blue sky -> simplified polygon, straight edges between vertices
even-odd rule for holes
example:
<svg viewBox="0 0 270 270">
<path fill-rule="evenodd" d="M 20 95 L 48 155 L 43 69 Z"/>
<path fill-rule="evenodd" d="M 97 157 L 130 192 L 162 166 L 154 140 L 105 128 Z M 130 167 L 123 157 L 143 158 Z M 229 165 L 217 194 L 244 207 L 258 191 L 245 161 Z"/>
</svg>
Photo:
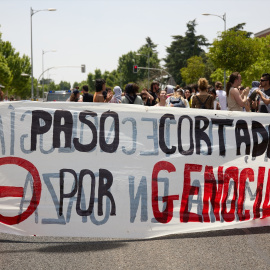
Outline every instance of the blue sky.
<svg viewBox="0 0 270 270">
<path fill-rule="evenodd" d="M 214 16 L 201 16 L 202 12 L 220 15 L 226 14 L 227 29 L 241 23 L 246 22 L 246 30 L 255 33 L 269 28 L 269 20 L 270 0 L 229 0 L 225 1 L 221 0 L 178 0 L 173 1 L 169 0 L 126 0 L 122 1 L 68 0 L 0 0 L 0 30 L 3 40 L 10 41 L 15 49 L 21 54 L 31 55 L 30 30 L 30 6 L 35 10 L 51 8 L 57 8 L 55 12 L 42 11 L 33 15 L 33 43 L 34 77 L 38 78 L 42 71 L 42 51 L 57 50 L 57 52 L 49 52 L 44 55 L 44 69 L 56 66 L 75 66 L 86 65 L 86 73 L 82 74 L 79 68 L 64 68 L 52 69 L 47 75 L 57 83 L 63 80 L 71 82 L 85 80 L 88 72 L 93 72 L 97 68 L 110 71 L 117 68 L 118 57 L 131 51 L 135 51 L 145 43 L 145 39 L 148 35 L 156 45 L 158 44 L 157 50 L 160 58 L 164 58 L 166 54 L 166 46 L 170 46 L 173 35 L 185 35 L 187 21 L 196 19 L 197 25 L 197 35 L 204 35 L 211 43 L 224 28 L 224 23 L 222 19 Z"/>
</svg>

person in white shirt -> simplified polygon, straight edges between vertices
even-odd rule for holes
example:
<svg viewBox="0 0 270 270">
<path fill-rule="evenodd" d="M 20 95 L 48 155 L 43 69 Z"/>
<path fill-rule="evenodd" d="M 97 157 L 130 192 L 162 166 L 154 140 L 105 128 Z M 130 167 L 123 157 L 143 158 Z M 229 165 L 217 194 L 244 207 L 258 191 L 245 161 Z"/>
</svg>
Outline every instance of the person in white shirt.
<svg viewBox="0 0 270 270">
<path fill-rule="evenodd" d="M 220 109 L 223 110 L 227 110 L 227 101 L 226 90 L 225 92 L 222 88 L 222 83 L 219 81 L 218 80 L 215 84 L 216 95 L 217 95 L 219 101 Z"/>
</svg>

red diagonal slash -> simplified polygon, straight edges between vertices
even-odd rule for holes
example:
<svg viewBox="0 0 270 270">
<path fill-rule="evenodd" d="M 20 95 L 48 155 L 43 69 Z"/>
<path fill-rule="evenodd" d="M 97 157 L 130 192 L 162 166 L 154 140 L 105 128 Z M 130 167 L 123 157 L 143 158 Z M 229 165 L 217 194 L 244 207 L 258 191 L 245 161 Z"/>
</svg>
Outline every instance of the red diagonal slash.
<svg viewBox="0 0 270 270">
<path fill-rule="evenodd" d="M 9 197 L 23 197 L 23 195 L 24 189 L 21 187 L 3 186 L 0 186 L 0 198 Z"/>
<path fill-rule="evenodd" d="M 0 214 L 0 222 L 9 225 L 13 225 L 21 223 L 33 214 L 39 204 L 40 200 L 42 187 L 40 178 L 39 173 L 36 167 L 30 162 L 24 159 L 17 157 L 6 157 L 0 158 L 0 166 L 9 165 L 16 165 L 21 167 L 27 171 L 32 175 L 33 181 L 33 194 L 29 205 L 25 211 L 20 214 L 16 216 L 4 216 Z M 22 187 L 4 186 L 0 186 L 0 197 L 23 197 L 24 191 Z"/>
</svg>

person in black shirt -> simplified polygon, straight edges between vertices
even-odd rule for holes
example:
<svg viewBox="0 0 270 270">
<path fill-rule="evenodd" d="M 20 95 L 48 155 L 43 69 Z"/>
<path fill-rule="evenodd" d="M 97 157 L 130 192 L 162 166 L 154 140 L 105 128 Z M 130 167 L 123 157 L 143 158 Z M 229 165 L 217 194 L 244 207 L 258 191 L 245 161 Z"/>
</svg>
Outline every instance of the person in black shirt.
<svg viewBox="0 0 270 270">
<path fill-rule="evenodd" d="M 159 90 L 159 82 L 155 81 L 154 80 L 151 84 L 151 91 L 149 91 L 149 94 L 154 98 L 150 106 L 154 106 L 156 105 L 158 101 L 157 102 Z"/>
<path fill-rule="evenodd" d="M 88 85 L 84 85 L 82 88 L 83 94 L 83 102 L 93 102 L 93 95 L 88 93 L 89 89 L 88 91 Z"/>
<path fill-rule="evenodd" d="M 268 73 L 263 73 L 260 80 L 260 88 L 263 89 L 265 94 L 270 97 L 270 74 Z M 268 113 L 268 111 L 261 98 L 259 101 L 259 112 L 262 113 Z"/>
</svg>

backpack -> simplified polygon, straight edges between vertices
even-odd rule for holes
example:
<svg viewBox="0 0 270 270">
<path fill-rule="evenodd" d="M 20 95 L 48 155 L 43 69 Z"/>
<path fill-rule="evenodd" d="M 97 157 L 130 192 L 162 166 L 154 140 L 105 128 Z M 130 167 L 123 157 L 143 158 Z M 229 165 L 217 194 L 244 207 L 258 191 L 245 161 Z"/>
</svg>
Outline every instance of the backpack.
<svg viewBox="0 0 270 270">
<path fill-rule="evenodd" d="M 180 103 L 180 98 L 172 97 L 170 97 L 170 103 L 174 104 L 179 103 Z"/>
<path fill-rule="evenodd" d="M 197 95 L 196 97 L 198 100 L 200 104 L 200 108 L 202 109 L 206 109 L 205 105 L 210 96 L 209 94 L 207 98 L 204 102 L 201 101 Z"/>
<path fill-rule="evenodd" d="M 173 107 L 179 107 L 184 108 L 186 107 L 182 99 L 177 97 L 172 97 L 174 96 L 170 97 L 170 103 L 173 104 Z"/>
</svg>

